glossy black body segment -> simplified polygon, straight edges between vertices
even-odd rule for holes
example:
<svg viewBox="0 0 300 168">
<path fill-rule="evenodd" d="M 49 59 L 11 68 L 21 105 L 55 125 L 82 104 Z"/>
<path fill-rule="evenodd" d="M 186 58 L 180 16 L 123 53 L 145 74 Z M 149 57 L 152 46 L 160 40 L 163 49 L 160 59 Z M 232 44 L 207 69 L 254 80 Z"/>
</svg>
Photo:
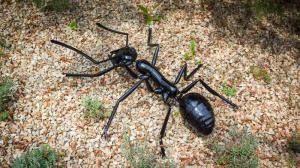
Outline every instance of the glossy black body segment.
<svg viewBox="0 0 300 168">
<path fill-rule="evenodd" d="M 213 110 L 210 104 L 206 98 L 201 95 L 197 93 L 189 93 L 180 98 L 179 103 L 180 107 L 180 111 L 183 117 L 190 125 L 192 127 L 200 133 L 204 135 L 206 135 L 210 134 L 213 130 L 215 123 L 214 115 Z"/>
<path fill-rule="evenodd" d="M 174 85 L 163 76 L 156 67 L 149 63 L 148 61 L 144 60 L 137 60 L 136 63 L 136 67 L 137 69 L 141 74 L 149 76 L 150 78 L 151 79 L 160 87 L 165 94 L 169 94 L 167 95 L 170 96 L 174 98 L 177 94 L 178 90 L 176 86 Z"/>
<path fill-rule="evenodd" d="M 94 77 L 101 76 L 118 67 L 122 67 L 128 71 L 129 75 L 138 80 L 135 84 L 122 94 L 115 104 L 108 120 L 103 129 L 102 137 L 108 138 L 108 132 L 114 118 L 116 116 L 119 105 L 135 91 L 144 81 L 149 92 L 152 92 L 161 96 L 164 103 L 169 107 L 160 132 L 160 141 L 161 155 L 165 157 L 165 151 L 163 143 L 163 138 L 166 134 L 167 125 L 172 111 L 172 105 L 177 101 L 180 107 L 180 111 L 183 117 L 189 124 L 193 128 L 198 132 L 204 135 L 208 135 L 212 132 L 215 125 L 215 121 L 213 109 L 207 99 L 198 93 L 187 93 L 199 82 L 207 91 L 221 99 L 235 108 L 239 107 L 218 93 L 200 78 L 190 83 L 184 88 L 180 90 L 176 86 L 182 78 L 186 80 L 190 79 L 200 68 L 203 65 L 199 65 L 188 74 L 187 65 L 185 63 L 172 83 L 160 72 L 156 66 L 160 45 L 152 42 L 152 28 L 148 28 L 148 34 L 147 45 L 151 47 L 156 47 L 152 57 L 151 63 L 146 60 L 137 60 L 138 55 L 135 48 L 128 46 L 128 34 L 115 30 L 109 28 L 99 23 L 96 23 L 99 27 L 111 32 L 123 35 L 126 35 L 126 46 L 112 51 L 109 53 L 108 58 L 101 61 L 95 61 L 92 57 L 77 49 L 64 43 L 55 40 L 51 40 L 52 43 L 68 48 L 80 54 L 95 64 L 99 64 L 104 62 L 111 61 L 112 66 L 94 74 L 74 73 L 65 73 L 66 76 L 81 77 Z M 134 62 L 137 72 L 133 71 L 130 67 Z"/>
</svg>

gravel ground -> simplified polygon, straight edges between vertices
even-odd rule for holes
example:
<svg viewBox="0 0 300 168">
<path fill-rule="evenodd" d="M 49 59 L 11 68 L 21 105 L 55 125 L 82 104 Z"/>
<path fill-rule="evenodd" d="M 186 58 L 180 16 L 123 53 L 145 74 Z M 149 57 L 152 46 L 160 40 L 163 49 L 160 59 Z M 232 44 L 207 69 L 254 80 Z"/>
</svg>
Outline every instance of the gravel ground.
<svg viewBox="0 0 300 168">
<path fill-rule="evenodd" d="M 125 101 L 121 105 L 110 129 L 111 138 L 108 142 L 100 138 L 106 120 L 97 122 L 84 119 L 83 110 L 81 103 L 83 96 L 96 96 L 110 109 L 122 93 L 136 82 L 121 70 L 115 70 L 102 77 L 94 78 L 66 78 L 61 72 L 94 72 L 109 65 L 96 67 L 79 55 L 67 49 L 50 43 L 51 38 L 65 42 L 86 52 L 98 60 L 105 59 L 108 52 L 121 46 L 126 42 L 122 37 L 97 28 L 95 22 L 100 22 L 112 28 L 129 33 L 130 45 L 136 47 L 140 59 L 151 60 L 152 54 L 146 44 L 147 33 L 143 18 L 139 13 L 136 5 L 143 1 L 125 1 L 110 2 L 89 1 L 80 3 L 80 9 L 71 13 L 58 14 L 38 12 L 36 8 L 28 4 L 20 7 L 14 3 L 2 3 L 0 8 L 1 26 L 2 33 L 13 46 L 11 50 L 7 51 L 9 56 L 1 70 L 3 75 L 11 76 L 18 81 L 19 86 L 18 99 L 13 103 L 14 117 L 14 122 L 0 122 L 0 161 L 5 167 L 16 157 L 28 149 L 47 143 L 58 150 L 67 151 L 63 161 L 69 167 L 92 167 L 101 166 L 118 167 L 126 162 L 121 154 L 122 134 L 128 128 L 131 138 L 146 142 L 159 155 L 159 146 L 158 142 L 159 134 L 167 108 L 159 96 L 149 93 L 143 85 Z M 258 154 L 261 160 L 260 167 L 287 167 L 287 141 L 294 131 L 300 131 L 299 113 L 300 105 L 300 83 L 299 61 L 295 58 L 300 51 L 288 43 L 283 43 L 286 47 L 283 52 L 272 52 L 258 44 L 241 42 L 240 38 L 225 38 L 219 35 L 221 28 L 216 26 L 213 22 L 213 14 L 203 6 L 191 6 L 195 9 L 180 8 L 170 5 L 168 10 L 164 10 L 162 22 L 154 26 L 154 34 L 153 41 L 161 45 L 157 66 L 168 79 L 173 80 L 180 68 L 184 64 L 183 55 L 188 49 L 189 41 L 194 38 L 198 44 L 196 59 L 202 59 L 204 66 L 193 78 L 201 77 L 221 93 L 222 84 L 225 80 L 234 84 L 238 90 L 238 94 L 230 99 L 241 107 L 235 111 L 228 106 L 198 86 L 192 90 L 202 94 L 209 99 L 214 108 L 216 119 L 216 125 L 214 133 L 207 137 L 198 137 L 184 125 L 182 119 L 173 116 L 169 123 L 164 141 L 166 148 L 167 155 L 174 158 L 177 165 L 184 166 L 188 164 L 194 167 L 214 167 L 213 154 L 206 144 L 213 138 L 223 139 L 224 135 L 233 127 L 241 128 L 246 126 L 259 140 Z M 267 68 L 273 81 L 267 85 L 262 81 L 256 81 L 249 72 L 252 65 L 261 65 Z M 72 19 L 78 19 L 79 30 L 71 30 L 67 25 Z M 189 70 L 195 67 L 195 61 L 188 61 Z M 178 88 L 182 87 L 190 82 L 186 81 L 179 83 Z M 277 30 L 278 36 L 289 36 Z M 251 33 L 257 33 L 254 31 L 246 33 L 251 40 Z M 173 112 L 178 111 L 178 107 L 174 107 Z M 300 40 L 298 36 L 293 37 Z"/>
</svg>

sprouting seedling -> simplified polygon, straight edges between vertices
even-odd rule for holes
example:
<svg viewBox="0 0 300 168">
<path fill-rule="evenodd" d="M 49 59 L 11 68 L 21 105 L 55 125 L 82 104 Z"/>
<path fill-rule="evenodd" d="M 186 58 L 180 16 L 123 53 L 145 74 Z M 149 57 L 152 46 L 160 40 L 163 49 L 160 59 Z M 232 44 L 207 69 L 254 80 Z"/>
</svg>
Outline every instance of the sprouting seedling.
<svg viewBox="0 0 300 168">
<path fill-rule="evenodd" d="M 253 76 L 256 80 L 260 80 L 263 79 L 266 83 L 270 83 L 272 79 L 271 78 L 267 71 L 263 68 L 259 66 L 251 66 L 250 69 L 250 74 L 251 72 Z"/>
<path fill-rule="evenodd" d="M 226 80 L 223 85 L 223 93 L 227 96 L 231 96 L 231 97 L 236 95 L 237 92 L 236 88 L 229 86 L 228 87 Z"/>
<path fill-rule="evenodd" d="M 159 4 L 155 4 L 151 9 L 146 7 L 142 5 L 138 5 L 138 7 L 141 11 L 143 14 L 146 21 L 146 24 L 150 26 L 154 24 L 154 22 L 159 22 L 161 20 L 161 16 L 157 15 L 155 15 L 155 11 L 159 6 Z"/>
<path fill-rule="evenodd" d="M 4 42 L 6 41 L 1 40 L 0 43 L 0 48 L 7 49 L 9 49 L 13 46 L 11 44 Z"/>
<path fill-rule="evenodd" d="M 202 60 L 197 60 L 195 64 L 198 65 L 199 65 L 203 64 Z"/>
<path fill-rule="evenodd" d="M 180 111 L 175 111 L 173 114 L 174 117 L 178 118 L 180 115 Z"/>
<path fill-rule="evenodd" d="M 68 25 L 68 27 L 72 30 L 76 30 L 78 27 L 78 25 L 76 21 L 75 20 L 71 21 Z"/>
<path fill-rule="evenodd" d="M 190 43 L 189 50 L 190 51 L 184 54 L 184 59 L 186 60 L 190 60 L 196 56 L 196 49 L 197 45 L 195 40 L 191 40 Z M 200 59 L 199 61 L 197 61 L 198 64 L 200 60 L 201 61 L 202 64 L 202 62 Z"/>
<path fill-rule="evenodd" d="M 108 117 L 111 114 L 107 112 L 105 107 L 104 107 L 103 103 L 92 97 L 85 97 L 82 103 L 85 108 L 85 112 L 84 114 L 85 118 L 89 118 L 104 119 Z"/>
<path fill-rule="evenodd" d="M 5 54 L 3 50 L 2 49 L 1 47 L 0 49 L 0 57 L 6 56 L 5 55 Z"/>
</svg>

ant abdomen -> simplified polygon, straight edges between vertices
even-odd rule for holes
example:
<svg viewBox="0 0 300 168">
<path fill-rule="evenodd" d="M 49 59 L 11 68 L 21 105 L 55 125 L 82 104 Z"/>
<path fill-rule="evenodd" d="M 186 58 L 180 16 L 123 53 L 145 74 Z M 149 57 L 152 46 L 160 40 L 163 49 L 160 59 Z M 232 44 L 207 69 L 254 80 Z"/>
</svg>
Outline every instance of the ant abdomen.
<svg viewBox="0 0 300 168">
<path fill-rule="evenodd" d="M 180 107 L 180 111 L 185 121 L 186 120 L 187 121 L 189 125 L 200 133 L 206 135 L 210 134 L 213 130 L 215 123 L 213 110 L 210 104 L 206 98 L 201 95 L 197 93 L 189 93 L 180 98 L 179 103 Z"/>
</svg>

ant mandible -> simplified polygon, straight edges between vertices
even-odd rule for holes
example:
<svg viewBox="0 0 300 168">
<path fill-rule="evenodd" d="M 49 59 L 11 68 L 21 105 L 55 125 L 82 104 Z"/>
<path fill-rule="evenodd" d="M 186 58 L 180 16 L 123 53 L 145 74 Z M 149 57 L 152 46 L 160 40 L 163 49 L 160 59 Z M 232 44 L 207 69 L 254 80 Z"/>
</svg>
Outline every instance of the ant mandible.
<svg viewBox="0 0 300 168">
<path fill-rule="evenodd" d="M 172 105 L 177 101 L 179 104 L 181 115 L 188 124 L 198 132 L 204 135 L 210 134 L 213 130 L 215 124 L 215 120 L 213 110 L 208 100 L 203 96 L 198 93 L 193 92 L 187 93 L 199 82 L 206 90 L 229 104 L 234 108 L 238 108 L 238 106 L 215 91 L 201 79 L 195 80 L 181 90 L 179 90 L 176 86 L 180 81 L 182 77 L 186 80 L 190 79 L 200 68 L 202 64 L 199 65 L 188 74 L 187 71 L 187 64 L 185 63 L 181 69 L 173 82 L 171 82 L 164 77 L 155 65 L 157 60 L 160 46 L 158 44 L 152 43 L 152 28 L 149 27 L 148 32 L 147 45 L 151 47 L 155 47 L 155 51 L 151 63 L 143 59 L 137 61 L 137 53 L 134 47 L 129 47 L 128 40 L 128 33 L 126 33 L 111 29 L 97 22 L 97 26 L 111 32 L 127 36 L 126 37 L 126 46 L 116 50 L 111 51 L 107 59 L 100 61 L 95 61 L 92 57 L 77 49 L 64 43 L 55 40 L 51 40 L 52 43 L 57 44 L 70 49 L 80 54 L 95 64 L 100 64 L 104 62 L 111 61 L 113 65 L 110 67 L 95 74 L 73 73 L 63 73 L 67 76 L 80 77 L 98 77 L 118 67 L 122 67 L 126 69 L 132 77 L 139 80 L 118 99 L 106 124 L 103 129 L 102 137 L 106 139 L 108 138 L 108 131 L 114 117 L 121 102 L 123 101 L 132 93 L 145 81 L 148 91 L 161 95 L 164 102 L 168 107 L 168 110 L 163 123 L 160 133 L 160 139 L 161 155 L 165 157 L 165 151 L 162 140 L 165 135 L 167 125 L 171 112 Z M 130 67 L 134 62 L 138 73 L 134 72 Z M 151 85 L 150 80 L 158 87 L 155 88 Z"/>
</svg>

